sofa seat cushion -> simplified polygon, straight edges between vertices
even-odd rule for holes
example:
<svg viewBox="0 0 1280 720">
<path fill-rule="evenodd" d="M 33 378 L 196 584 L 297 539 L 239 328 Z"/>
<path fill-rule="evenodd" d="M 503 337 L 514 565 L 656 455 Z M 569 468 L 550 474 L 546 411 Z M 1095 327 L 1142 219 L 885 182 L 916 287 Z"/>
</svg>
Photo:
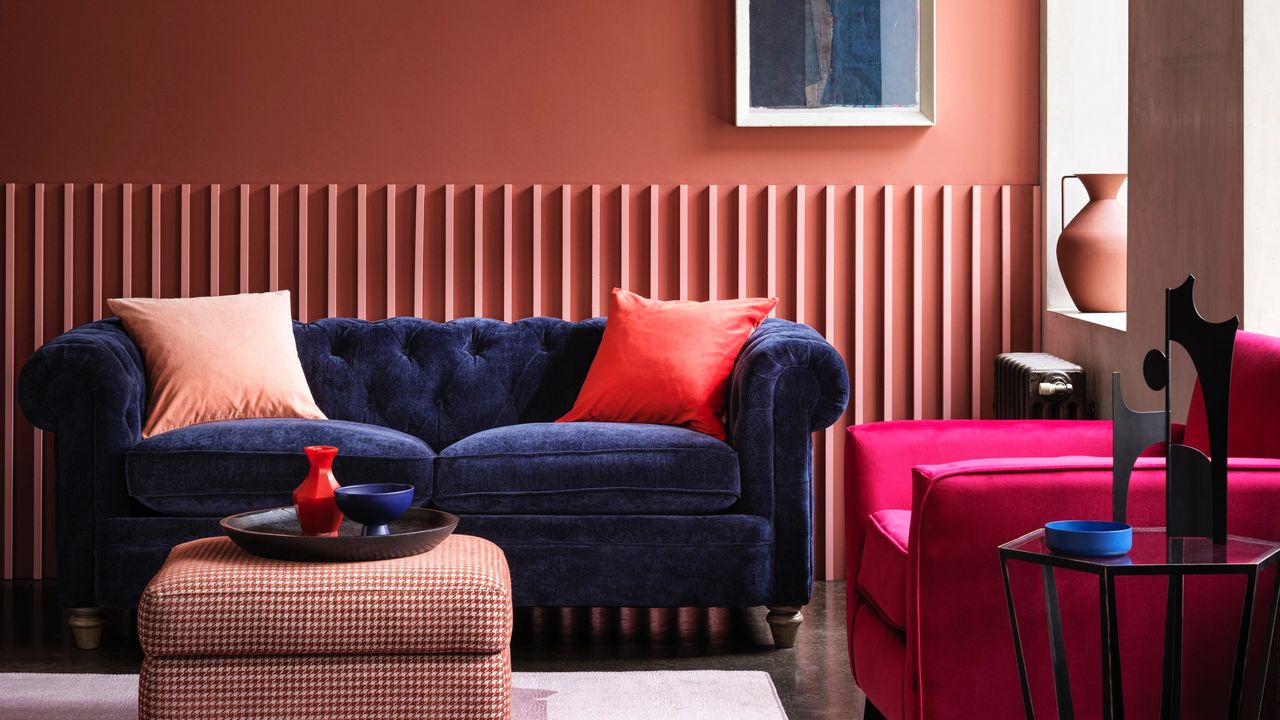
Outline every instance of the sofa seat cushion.
<svg viewBox="0 0 1280 720">
<path fill-rule="evenodd" d="M 738 501 L 740 487 L 737 455 L 728 445 L 705 434 L 669 425 L 582 422 L 518 424 L 479 432 L 444 449 L 437 462 L 433 502 L 442 509 L 460 513 L 572 515 L 581 514 L 702 514 L 723 511 Z"/>
<path fill-rule="evenodd" d="M 304 478 L 310 466 L 302 448 L 311 445 L 336 445 L 340 450 L 334 465 L 334 475 L 341 484 L 388 482 L 414 485 L 416 500 L 424 501 L 431 495 L 434 452 L 426 443 L 412 436 L 380 426 L 344 421 L 292 419 L 231 420 L 193 425 L 146 438 L 126 454 L 126 483 L 131 496 L 147 507 L 169 516 L 218 517 L 250 510 L 292 504 L 291 493 Z"/>
<path fill-rule="evenodd" d="M 911 519 L 911 512 L 907 510 L 882 510 L 868 517 L 862 561 L 857 580 L 859 590 L 863 596 L 879 613 L 887 623 L 899 629 L 905 629 L 907 617 L 906 606 L 908 567 L 908 542 Z"/>
</svg>

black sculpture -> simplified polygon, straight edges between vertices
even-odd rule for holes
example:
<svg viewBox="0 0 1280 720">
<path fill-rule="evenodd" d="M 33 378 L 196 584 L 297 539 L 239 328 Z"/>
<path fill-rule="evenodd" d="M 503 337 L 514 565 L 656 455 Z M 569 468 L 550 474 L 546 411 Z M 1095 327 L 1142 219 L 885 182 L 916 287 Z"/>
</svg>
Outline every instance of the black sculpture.
<svg viewBox="0 0 1280 720">
<path fill-rule="evenodd" d="M 1238 316 L 1216 324 L 1206 321 L 1196 309 L 1193 296 L 1194 276 L 1189 275 L 1181 286 L 1166 290 L 1166 335 L 1164 351 L 1153 349 L 1144 357 L 1143 374 L 1149 388 L 1165 392 L 1165 410 L 1152 412 L 1135 412 L 1124 403 L 1119 373 L 1113 373 L 1113 520 L 1126 523 L 1128 485 L 1136 458 L 1148 447 L 1162 441 L 1166 444 L 1166 534 L 1171 537 L 1207 537 L 1220 546 L 1227 540 L 1227 449 L 1230 378 L 1235 336 L 1239 323 Z M 1170 343 L 1179 343 L 1191 358 L 1199 380 L 1209 438 L 1210 457 L 1194 448 L 1170 442 Z"/>
</svg>

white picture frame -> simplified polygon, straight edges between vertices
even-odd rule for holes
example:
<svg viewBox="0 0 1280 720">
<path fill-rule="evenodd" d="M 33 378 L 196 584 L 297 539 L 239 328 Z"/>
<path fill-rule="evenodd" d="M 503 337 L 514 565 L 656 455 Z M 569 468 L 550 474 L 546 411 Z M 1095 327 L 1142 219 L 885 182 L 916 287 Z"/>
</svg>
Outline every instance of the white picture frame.
<svg viewBox="0 0 1280 720">
<path fill-rule="evenodd" d="M 918 0 L 919 16 L 918 28 L 919 68 L 919 108 L 886 107 L 880 108 L 831 107 L 813 108 L 774 108 L 754 107 L 750 105 L 750 0 L 736 0 L 736 125 L 742 127 L 849 126 L 931 126 L 936 124 L 935 93 L 935 0 Z"/>
</svg>

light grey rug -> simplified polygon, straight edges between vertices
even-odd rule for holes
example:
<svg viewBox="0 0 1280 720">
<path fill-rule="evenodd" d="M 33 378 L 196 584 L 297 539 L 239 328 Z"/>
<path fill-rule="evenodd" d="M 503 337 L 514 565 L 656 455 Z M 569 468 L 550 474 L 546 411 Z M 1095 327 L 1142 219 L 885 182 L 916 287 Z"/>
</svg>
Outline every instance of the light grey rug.
<svg viewBox="0 0 1280 720">
<path fill-rule="evenodd" d="M 659 671 L 637 672 L 513 673 L 513 720 L 787 720 L 769 674 L 761 672 L 717 671 Z M 137 675 L 0 673 L 0 720 L 34 720 L 45 718 L 64 720 L 136 720 Z"/>
</svg>

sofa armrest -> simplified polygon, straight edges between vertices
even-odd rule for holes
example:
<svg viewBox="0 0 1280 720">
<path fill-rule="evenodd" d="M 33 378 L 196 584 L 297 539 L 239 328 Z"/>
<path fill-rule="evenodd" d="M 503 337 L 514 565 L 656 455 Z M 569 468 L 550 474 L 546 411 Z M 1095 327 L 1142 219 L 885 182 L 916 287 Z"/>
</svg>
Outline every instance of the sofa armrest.
<svg viewBox="0 0 1280 720">
<path fill-rule="evenodd" d="M 936 718 L 966 717 L 969 709 L 982 706 L 991 717 L 1016 717 L 1023 711 L 997 547 L 1056 519 L 1110 519 L 1112 470 L 1110 458 L 1069 457 L 1061 458 L 980 460 L 919 467 L 914 471 L 907 596 L 907 662 L 919 670 L 918 708 L 908 716 Z M 1230 533 L 1277 540 L 1280 534 L 1280 459 L 1231 459 Z M 1131 480 L 1128 521 L 1139 528 L 1165 525 L 1164 458 L 1139 459 Z M 1063 619 L 1068 627 L 1096 627 L 1098 606 L 1083 599 L 1069 607 L 1083 616 Z M 1015 576 L 1015 597 L 1019 608 L 1043 608 L 1041 596 L 1032 594 L 1027 575 Z M 1041 630 L 1024 633 L 1037 658 L 1049 656 Z M 1164 590 L 1151 594 L 1150 617 L 1163 617 Z M 1036 693 L 1053 693 L 1047 673 L 1038 673 Z M 1096 644 L 1089 650 L 1070 645 L 1067 655 L 1081 658 L 1096 652 Z M 1062 585 L 1063 593 L 1094 593 L 1093 587 Z M 1126 694 L 1159 696 L 1126 682 Z M 1238 614 L 1224 621 L 1229 633 L 1238 631 Z M 1129 608 L 1130 622 L 1141 622 L 1139 608 Z M 1075 637 L 1094 642 L 1094 637 L 1081 633 Z"/>
<path fill-rule="evenodd" d="M 806 604 L 810 597 L 812 574 L 812 450 L 811 433 L 829 426 L 845 411 L 849 388 L 846 367 L 838 352 L 811 327 L 779 319 L 766 319 L 750 337 L 740 353 L 731 374 L 727 412 L 728 437 L 740 458 L 741 497 L 736 510 L 773 520 L 775 552 L 774 604 Z"/>
<path fill-rule="evenodd" d="M 95 606 L 92 590 L 95 518 L 121 514 L 131 507 L 124 483 L 124 452 L 139 443 L 146 404 L 146 380 L 141 354 L 117 318 L 82 325 L 46 343 L 25 363 L 19 379 L 18 397 L 22 410 L 34 426 L 55 433 L 57 488 L 57 542 L 60 595 L 65 606 Z"/>
</svg>

